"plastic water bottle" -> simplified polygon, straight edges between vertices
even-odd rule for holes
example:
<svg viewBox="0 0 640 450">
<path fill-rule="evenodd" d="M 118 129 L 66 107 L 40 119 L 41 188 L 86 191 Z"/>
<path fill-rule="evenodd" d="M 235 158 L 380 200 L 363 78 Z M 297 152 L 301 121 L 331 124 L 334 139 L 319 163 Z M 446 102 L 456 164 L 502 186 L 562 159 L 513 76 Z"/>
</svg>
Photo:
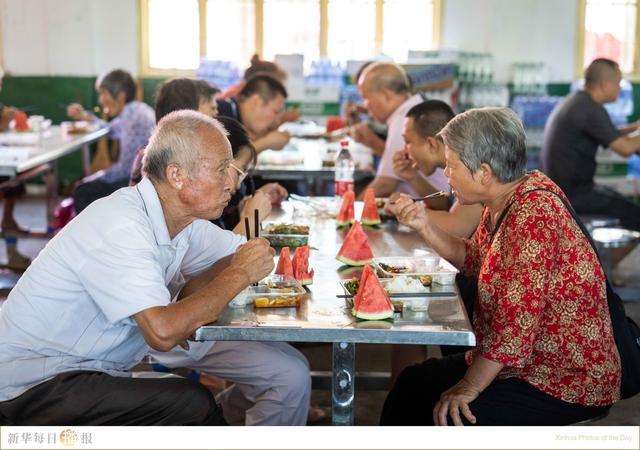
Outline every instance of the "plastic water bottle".
<svg viewBox="0 0 640 450">
<path fill-rule="evenodd" d="M 341 149 L 337 156 L 335 163 L 335 174 L 334 191 L 336 197 L 341 197 L 348 191 L 354 191 L 354 175 L 355 167 L 354 162 L 348 148 L 348 141 L 341 141 L 340 143 Z"/>
</svg>

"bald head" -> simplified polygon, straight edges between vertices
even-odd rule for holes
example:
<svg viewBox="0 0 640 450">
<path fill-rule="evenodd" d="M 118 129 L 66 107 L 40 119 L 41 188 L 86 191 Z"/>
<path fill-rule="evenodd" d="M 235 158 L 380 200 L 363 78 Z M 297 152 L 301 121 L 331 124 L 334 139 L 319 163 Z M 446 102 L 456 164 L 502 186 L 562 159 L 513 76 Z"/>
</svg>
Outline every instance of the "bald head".
<svg viewBox="0 0 640 450">
<path fill-rule="evenodd" d="M 379 62 L 369 65 L 363 72 L 359 80 L 359 84 L 374 92 L 379 92 L 385 90 L 391 91 L 396 94 L 410 94 L 411 86 L 409 79 L 405 71 L 399 66 L 395 64 Z"/>
<path fill-rule="evenodd" d="M 231 158 L 231 147 L 227 137 L 227 132 L 217 120 L 196 111 L 188 110 L 180 110 L 169 113 L 160 120 L 150 139 L 145 151 L 143 170 L 153 182 L 163 182 L 166 178 L 166 168 L 173 163 L 178 164 L 192 173 L 200 159 L 206 156 L 207 151 L 213 151 L 220 154 L 221 158 Z"/>
<path fill-rule="evenodd" d="M 596 85 L 604 81 L 619 81 L 621 73 L 618 64 L 612 60 L 604 58 L 598 58 L 591 62 L 585 72 L 585 84 L 587 87 Z"/>
</svg>

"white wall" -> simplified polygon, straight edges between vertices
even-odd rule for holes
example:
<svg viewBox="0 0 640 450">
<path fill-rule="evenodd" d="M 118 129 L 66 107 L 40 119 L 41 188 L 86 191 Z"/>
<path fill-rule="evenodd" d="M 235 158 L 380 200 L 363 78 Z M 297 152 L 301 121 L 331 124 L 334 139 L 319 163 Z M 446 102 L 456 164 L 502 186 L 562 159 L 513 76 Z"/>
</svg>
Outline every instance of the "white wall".
<svg viewBox="0 0 640 450">
<path fill-rule="evenodd" d="M 117 67 L 123 68 L 137 75 L 139 71 L 138 0 L 0 0 L 0 26 L 2 31 L 3 55 L 3 65 L 6 71 L 14 75 L 96 75 Z"/>
<path fill-rule="evenodd" d="M 576 46 L 577 14 L 577 0 L 444 0 L 441 48 L 493 53 L 495 63 L 495 73 L 497 81 L 509 81 L 509 63 L 541 61 L 547 64 L 550 74 L 550 81 L 566 82 L 574 79 L 574 69 Z"/>
<path fill-rule="evenodd" d="M 0 0 L 0 10 L 4 49 L 4 68 L 15 75 L 95 75 L 116 67 L 121 67 L 135 74 L 139 74 L 138 0 Z M 505 81 L 509 78 L 509 63 L 516 61 L 544 61 L 550 69 L 550 80 L 564 82 L 572 80 L 575 60 L 577 0 L 443 0 L 442 48 L 492 52 L 496 61 L 496 80 Z"/>
</svg>

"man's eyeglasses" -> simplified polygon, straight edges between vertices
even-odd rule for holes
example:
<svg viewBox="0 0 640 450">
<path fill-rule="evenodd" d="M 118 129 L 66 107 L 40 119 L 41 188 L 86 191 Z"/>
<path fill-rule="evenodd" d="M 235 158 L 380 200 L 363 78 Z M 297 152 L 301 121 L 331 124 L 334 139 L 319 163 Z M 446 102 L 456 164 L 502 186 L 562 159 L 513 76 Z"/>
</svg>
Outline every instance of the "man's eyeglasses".
<svg viewBox="0 0 640 450">
<path fill-rule="evenodd" d="M 241 182 L 247 177 L 248 173 L 247 171 L 244 171 L 239 168 L 232 163 L 231 162 L 229 166 L 235 170 L 238 174 L 239 182 Z"/>
</svg>

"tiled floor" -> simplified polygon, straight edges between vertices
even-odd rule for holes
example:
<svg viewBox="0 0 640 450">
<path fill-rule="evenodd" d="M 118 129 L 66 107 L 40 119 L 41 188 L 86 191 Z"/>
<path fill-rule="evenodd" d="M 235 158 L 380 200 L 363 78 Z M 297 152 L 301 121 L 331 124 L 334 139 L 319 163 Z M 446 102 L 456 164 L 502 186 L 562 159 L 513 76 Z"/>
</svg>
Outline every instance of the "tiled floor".
<svg viewBox="0 0 640 450">
<path fill-rule="evenodd" d="M 380 411 L 386 395 L 386 391 L 364 391 L 356 390 L 356 425 L 377 425 Z M 390 346 L 382 345 L 357 345 L 356 366 L 358 371 L 388 371 L 390 366 Z M 640 425 L 640 394 L 633 398 L 619 402 L 612 408 L 608 417 L 591 423 L 588 425 Z M 36 228 L 44 228 L 46 223 L 45 216 L 44 201 L 40 196 L 22 200 L 16 207 L 16 218 L 21 225 Z M 630 292 L 640 292 L 640 245 L 621 262 L 614 274 L 625 283 Z M 331 366 L 331 346 L 322 344 L 306 345 L 301 348 L 311 362 L 312 370 L 329 370 Z M 25 255 L 34 258 L 45 245 L 47 241 L 42 239 L 19 239 L 18 250 Z M 0 299 L 4 298 L 17 279 L 17 275 L 0 269 Z M 313 390 L 312 403 L 321 407 L 330 414 L 331 399 L 330 392 L 326 390 Z M 628 315 L 640 324 L 640 296 L 630 299 L 625 304 Z M 0 263 L 6 260 L 5 243 L 0 239 Z M 325 419 L 317 425 L 330 425 L 330 415 Z M 430 356 L 439 350 L 436 348 L 429 348 Z"/>
</svg>

